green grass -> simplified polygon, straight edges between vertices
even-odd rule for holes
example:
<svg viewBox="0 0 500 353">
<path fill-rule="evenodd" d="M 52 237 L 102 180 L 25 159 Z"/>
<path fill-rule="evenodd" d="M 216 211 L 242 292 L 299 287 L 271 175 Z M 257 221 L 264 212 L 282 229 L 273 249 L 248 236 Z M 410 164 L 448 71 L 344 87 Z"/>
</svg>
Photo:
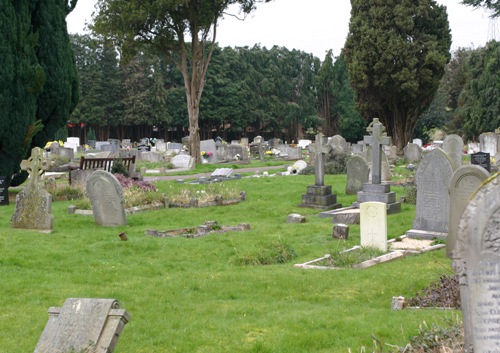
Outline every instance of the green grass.
<svg viewBox="0 0 500 353">
<path fill-rule="evenodd" d="M 96 226 L 91 217 L 66 214 L 70 201 L 53 202 L 54 230 L 51 235 L 9 228 L 10 218 L 14 211 L 14 204 L 0 208 L 0 300 L 2 307 L 0 314 L 0 353 L 32 352 L 48 320 L 47 309 L 52 306 L 61 306 L 68 297 L 116 298 L 131 315 L 131 321 L 125 326 L 115 353 L 212 352 L 346 352 L 374 351 L 374 337 L 384 343 L 403 345 L 419 333 L 419 326 L 425 321 L 428 325 L 445 323 L 458 312 L 431 309 L 391 311 L 391 296 L 411 296 L 451 270 L 443 250 L 410 257 L 362 270 L 347 269 L 326 271 L 295 269 L 292 264 L 300 263 L 359 244 L 359 226 L 351 226 L 348 241 L 333 240 L 330 219 L 318 218 L 316 210 L 297 207 L 308 185 L 314 184 L 314 175 L 256 179 L 252 178 L 232 181 L 226 184 L 247 192 L 247 201 L 232 206 L 191 209 L 167 209 L 131 215 L 126 226 L 114 228 Z M 251 224 L 251 231 L 216 234 L 194 239 L 145 237 L 145 229 L 166 230 L 200 225 L 208 220 L 216 220 L 222 225 Z M 410 229 L 415 210 L 413 205 L 403 205 L 401 214 L 388 216 L 389 238 L 400 236 Z M 325 177 L 326 185 L 332 185 L 340 203 L 348 206 L 356 196 L 344 194 L 346 175 Z M 289 213 L 300 213 L 308 218 L 305 224 L 286 224 Z M 178 184 L 164 181 L 156 185 L 165 192 Z M 129 240 L 124 243 L 117 235 L 125 231 Z M 392 188 L 399 194 L 403 188 Z M 296 257 L 277 256 L 286 253 Z"/>
</svg>

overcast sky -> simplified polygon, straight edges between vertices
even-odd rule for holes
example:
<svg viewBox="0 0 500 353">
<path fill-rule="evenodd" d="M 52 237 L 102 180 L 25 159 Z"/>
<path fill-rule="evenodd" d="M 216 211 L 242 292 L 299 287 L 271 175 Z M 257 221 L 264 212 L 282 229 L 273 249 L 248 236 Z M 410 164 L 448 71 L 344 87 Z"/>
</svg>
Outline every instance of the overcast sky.
<svg viewBox="0 0 500 353">
<path fill-rule="evenodd" d="M 258 5 L 257 10 L 243 21 L 227 16 L 221 21 L 217 31 L 216 41 L 223 47 L 247 46 L 251 47 L 257 44 L 270 48 L 274 45 L 282 46 L 290 49 L 296 49 L 311 53 L 323 60 L 327 51 L 332 48 L 335 56 L 339 55 L 347 34 L 350 15 L 350 0 L 275 0 L 270 3 Z M 496 33 L 496 26 L 483 9 L 475 10 L 460 4 L 460 0 L 436 0 L 447 7 L 449 20 L 452 31 L 452 50 L 461 47 L 476 47 L 484 45 L 489 39 L 499 39 L 500 33 Z M 83 33 L 84 23 L 90 20 L 96 0 L 79 0 L 75 10 L 67 17 L 68 29 L 70 33 Z"/>
</svg>

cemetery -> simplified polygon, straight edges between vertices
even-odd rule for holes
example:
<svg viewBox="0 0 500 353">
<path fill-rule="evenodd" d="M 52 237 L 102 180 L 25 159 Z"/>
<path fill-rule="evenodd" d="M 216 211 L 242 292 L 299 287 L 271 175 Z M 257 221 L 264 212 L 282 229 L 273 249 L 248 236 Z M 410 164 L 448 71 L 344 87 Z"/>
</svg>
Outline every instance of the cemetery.
<svg viewBox="0 0 500 353">
<path fill-rule="evenodd" d="M 388 157 L 390 140 L 383 135 L 376 121 L 368 130 L 364 149 L 379 145 L 379 152 L 372 150 L 370 162 L 339 136 L 331 138 L 319 135 L 301 151 L 302 160 L 285 160 L 275 155 L 283 164 L 272 167 L 260 161 L 258 149 L 252 156 L 249 147 L 235 149 L 248 160 L 220 162 L 215 160 L 190 168 L 181 167 L 177 175 L 147 171 L 128 178 L 99 168 L 85 177 L 79 196 L 58 200 L 49 194 L 56 189 L 69 187 L 69 175 L 74 169 L 48 177 L 53 163 L 41 149 L 33 149 L 31 157 L 20 164 L 31 176 L 14 199 L 0 207 L 2 251 L 1 272 L 6 290 L 1 296 L 5 306 L 0 345 L 10 351 L 50 352 L 55 346 L 81 350 L 105 346 L 117 352 L 160 352 L 176 348 L 182 351 L 341 351 L 396 351 L 426 335 L 419 329 L 425 321 L 446 329 L 463 318 L 465 346 L 489 347 L 495 336 L 482 333 L 495 329 L 495 313 L 477 313 L 470 307 L 494 303 L 499 294 L 492 282 L 496 266 L 495 207 L 487 212 L 484 205 L 497 203 L 497 177 L 488 172 L 497 166 L 485 164 L 485 157 L 475 160 L 476 151 L 457 157 L 456 150 L 465 146 L 453 135 L 439 147 L 424 151 L 416 143 L 411 158 L 392 159 L 388 178 L 383 178 L 383 156 Z M 457 273 L 461 278 L 462 310 L 454 306 L 444 310 L 421 293 Z M 71 323 L 80 315 L 75 302 L 85 308 L 86 321 L 115 310 L 116 326 Z M 468 233 L 478 236 L 470 224 L 479 219 L 483 240 L 476 241 L 480 255 L 470 255 L 465 249 L 471 247 Z M 105 333 L 120 338 L 102 344 L 87 326 Z M 329 160 L 345 162 L 339 174 L 327 174 Z M 80 328 L 65 335 L 71 343 L 64 342 L 54 325 Z M 126 195 L 130 188 L 146 195 L 131 206 Z M 76 205 L 87 196 L 88 218 Z M 410 189 L 417 189 L 413 204 Z M 323 212 L 341 212 L 334 217 Z M 84 347 L 81 336 L 91 345 Z M 479 319 L 485 325 L 473 326 Z M 218 153 L 210 152 L 207 161 Z M 354 220 L 344 224 L 339 219 Z M 330 157 L 341 154 L 348 158 Z"/>
</svg>

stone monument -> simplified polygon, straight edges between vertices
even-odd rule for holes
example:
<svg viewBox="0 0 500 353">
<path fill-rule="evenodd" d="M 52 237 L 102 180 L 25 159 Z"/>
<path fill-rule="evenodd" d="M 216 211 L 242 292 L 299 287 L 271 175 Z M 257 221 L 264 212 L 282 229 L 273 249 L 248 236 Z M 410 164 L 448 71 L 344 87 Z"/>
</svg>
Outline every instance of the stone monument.
<svg viewBox="0 0 500 353">
<path fill-rule="evenodd" d="M 457 170 L 462 164 L 462 160 L 464 145 L 462 138 L 459 135 L 453 134 L 446 136 L 443 142 L 443 150 L 447 153 L 454 164 L 454 166 Z"/>
<path fill-rule="evenodd" d="M 388 214 L 398 213 L 401 209 L 401 204 L 396 201 L 396 194 L 390 191 L 390 183 L 382 183 L 382 152 L 383 154 L 382 147 L 391 144 L 391 137 L 386 136 L 385 128 L 376 117 L 367 129 L 367 132 L 372 134 L 369 136 L 364 136 L 364 144 L 371 144 L 372 150 L 371 176 L 372 175 L 371 183 L 367 183 L 363 184 L 363 190 L 358 193 L 357 201 L 353 205 L 359 208 L 361 203 L 371 201 L 378 202 L 382 202 L 386 204 Z"/>
<path fill-rule="evenodd" d="M 329 153 L 331 148 L 329 146 L 325 146 L 323 140 L 323 136 L 320 132 L 316 137 L 316 153 L 315 176 L 315 185 L 307 186 L 307 193 L 302 196 L 302 204 L 297 206 L 302 207 L 316 208 L 324 210 L 331 210 L 342 207 L 336 201 L 336 194 L 332 194 L 332 189 L 331 185 L 325 186 L 324 183 L 324 156 Z"/>
<path fill-rule="evenodd" d="M 387 251 L 387 212 L 385 203 L 377 202 L 365 202 L 360 205 L 360 229 L 361 247 L 372 247 L 385 252 Z"/>
<path fill-rule="evenodd" d="M 28 160 L 23 160 L 21 164 L 21 169 L 27 171 L 29 175 L 29 180 L 25 188 L 16 195 L 16 205 L 15 212 L 11 219 L 11 228 L 33 229 L 47 232 L 51 232 L 53 228 L 53 218 L 51 214 L 52 197 L 43 187 L 41 180 L 42 175 L 50 168 L 50 163 L 47 159 L 43 158 L 43 149 L 36 147 L 32 149 L 31 155 Z"/>
<path fill-rule="evenodd" d="M 364 158 L 360 156 L 355 155 L 350 157 L 350 158 L 347 162 L 346 169 L 347 167 L 347 175 L 346 194 L 356 194 L 360 191 L 362 191 L 363 185 L 369 181 L 369 167 Z"/>
<path fill-rule="evenodd" d="M 95 170 L 86 182 L 86 190 L 91 202 L 94 219 L 96 224 L 104 226 L 119 226 L 127 224 L 127 220 L 124 205 L 123 192 L 120 183 L 114 175 L 108 172 L 101 170 Z"/>
</svg>

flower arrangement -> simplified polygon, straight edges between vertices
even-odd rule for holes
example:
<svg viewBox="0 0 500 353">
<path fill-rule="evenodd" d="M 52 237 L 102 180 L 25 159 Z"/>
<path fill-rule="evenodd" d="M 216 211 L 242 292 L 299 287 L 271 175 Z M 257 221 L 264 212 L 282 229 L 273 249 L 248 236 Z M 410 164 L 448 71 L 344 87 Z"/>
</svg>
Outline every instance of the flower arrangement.
<svg viewBox="0 0 500 353">
<path fill-rule="evenodd" d="M 44 149 L 46 150 L 50 149 L 51 145 L 54 143 L 58 143 L 60 147 L 64 147 L 64 142 L 61 140 L 56 140 L 54 141 L 48 141 L 45 146 Z"/>
<path fill-rule="evenodd" d="M 201 156 L 206 159 L 208 159 L 212 156 L 212 152 L 201 151 Z"/>
</svg>

